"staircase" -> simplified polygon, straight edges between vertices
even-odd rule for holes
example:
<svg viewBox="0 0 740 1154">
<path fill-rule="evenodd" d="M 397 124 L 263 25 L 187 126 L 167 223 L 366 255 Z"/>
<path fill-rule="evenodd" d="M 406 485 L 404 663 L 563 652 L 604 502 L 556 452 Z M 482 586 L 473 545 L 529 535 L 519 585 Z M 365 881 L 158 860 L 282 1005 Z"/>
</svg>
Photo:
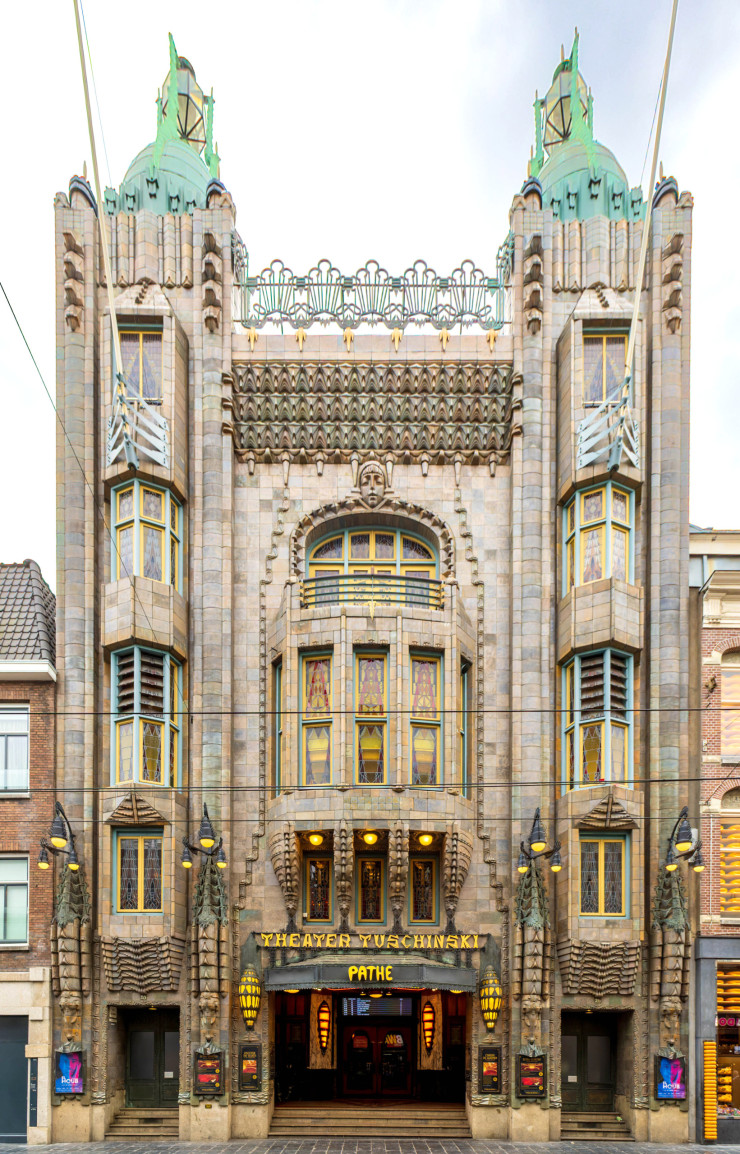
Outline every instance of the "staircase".
<svg viewBox="0 0 740 1154">
<path fill-rule="evenodd" d="M 616 1112 L 570 1112 L 562 1111 L 561 1116 L 561 1141 L 603 1141 L 607 1142 L 622 1141 L 634 1141 L 627 1125 Z"/>
<path fill-rule="evenodd" d="M 353 1101 L 311 1102 L 293 1102 L 275 1107 L 269 1134 L 270 1138 L 336 1137 L 375 1138 L 470 1138 L 471 1134 L 464 1107 L 457 1104 L 405 1102 L 390 1103 L 373 1100 L 364 1102 Z"/>
<path fill-rule="evenodd" d="M 110 1124 L 105 1135 L 106 1140 L 144 1140 L 148 1139 L 177 1140 L 179 1136 L 179 1112 L 177 1106 L 168 1108 L 151 1107 L 140 1108 L 126 1107 L 117 1113 Z"/>
</svg>

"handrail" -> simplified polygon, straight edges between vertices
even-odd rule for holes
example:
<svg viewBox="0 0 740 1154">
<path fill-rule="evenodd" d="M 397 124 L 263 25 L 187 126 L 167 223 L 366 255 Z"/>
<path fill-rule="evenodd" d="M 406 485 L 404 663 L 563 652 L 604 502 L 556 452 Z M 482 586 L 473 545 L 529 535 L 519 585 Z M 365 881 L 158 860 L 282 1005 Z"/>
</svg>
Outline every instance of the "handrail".
<svg viewBox="0 0 740 1154">
<path fill-rule="evenodd" d="M 383 603 L 402 604 L 440 610 L 444 605 L 443 586 L 441 580 L 388 574 L 339 574 L 335 575 L 305 579 L 301 584 L 301 608 L 314 608 L 326 605 L 346 603 L 379 605 Z"/>
</svg>

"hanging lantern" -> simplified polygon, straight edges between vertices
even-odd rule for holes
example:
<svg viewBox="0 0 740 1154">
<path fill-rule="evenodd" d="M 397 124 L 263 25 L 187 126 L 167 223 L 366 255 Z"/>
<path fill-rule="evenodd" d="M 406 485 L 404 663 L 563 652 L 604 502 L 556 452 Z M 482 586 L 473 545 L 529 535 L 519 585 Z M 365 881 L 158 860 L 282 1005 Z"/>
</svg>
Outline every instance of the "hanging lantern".
<svg viewBox="0 0 740 1154">
<path fill-rule="evenodd" d="M 501 985 L 493 967 L 489 966 L 485 970 L 480 983 L 480 998 L 481 1010 L 487 1029 L 493 1030 L 498 1016 L 502 1000 L 503 993 Z"/>
<path fill-rule="evenodd" d="M 261 985 L 259 977 L 254 967 L 250 965 L 246 967 L 239 982 L 238 995 L 241 1011 L 248 1029 L 252 1029 L 259 1011 L 261 996 Z"/>
<path fill-rule="evenodd" d="M 425 1048 L 428 1054 L 431 1053 L 434 1044 L 435 1024 L 435 1011 L 434 1007 L 430 1001 L 426 1001 L 422 1009 L 421 1021 L 422 1027 L 422 1035 Z"/>
<path fill-rule="evenodd" d="M 329 1040 L 331 1024 L 331 1009 L 329 1005 L 326 1001 L 322 1001 L 317 1012 L 317 1022 L 318 1038 L 321 1051 L 325 1052 L 327 1048 Z"/>
</svg>

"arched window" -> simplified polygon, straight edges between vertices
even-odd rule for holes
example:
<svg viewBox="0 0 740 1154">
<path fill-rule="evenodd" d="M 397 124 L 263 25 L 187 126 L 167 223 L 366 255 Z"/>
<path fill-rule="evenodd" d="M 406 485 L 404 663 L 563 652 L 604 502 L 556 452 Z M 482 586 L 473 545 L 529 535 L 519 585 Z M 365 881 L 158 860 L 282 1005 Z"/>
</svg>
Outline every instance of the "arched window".
<svg viewBox="0 0 740 1154">
<path fill-rule="evenodd" d="M 343 601 L 362 602 L 371 600 L 423 605 L 439 609 L 442 604 L 442 589 L 439 580 L 439 564 L 437 552 L 429 542 L 406 530 L 362 525 L 328 535 L 321 540 L 308 552 L 306 580 L 304 584 L 304 606 L 311 607 Z"/>
</svg>

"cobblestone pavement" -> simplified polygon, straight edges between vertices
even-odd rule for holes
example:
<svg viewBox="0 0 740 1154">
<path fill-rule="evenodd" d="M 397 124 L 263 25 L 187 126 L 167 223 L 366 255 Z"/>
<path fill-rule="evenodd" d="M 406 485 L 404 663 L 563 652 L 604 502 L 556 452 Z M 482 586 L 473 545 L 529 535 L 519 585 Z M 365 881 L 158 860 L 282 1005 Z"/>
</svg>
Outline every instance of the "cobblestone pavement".
<svg viewBox="0 0 740 1154">
<path fill-rule="evenodd" d="M 207 1154 L 565 1154 L 638 1154 L 707 1154 L 708 1147 L 690 1144 L 655 1144 L 581 1141 L 575 1142 L 515 1143 L 491 1140 L 439 1139 L 360 1139 L 327 1137 L 299 1139 L 233 1140 L 225 1143 L 128 1141 L 112 1141 L 78 1144 L 65 1143 L 31 1147 L 0 1143 L 0 1154 L 13 1154 L 24 1147 L 36 1154 L 166 1154 L 192 1154 L 196 1151 L 203 1151 Z M 740 1146 L 723 1144 L 710 1147 L 714 1154 L 739 1154 Z"/>
</svg>

